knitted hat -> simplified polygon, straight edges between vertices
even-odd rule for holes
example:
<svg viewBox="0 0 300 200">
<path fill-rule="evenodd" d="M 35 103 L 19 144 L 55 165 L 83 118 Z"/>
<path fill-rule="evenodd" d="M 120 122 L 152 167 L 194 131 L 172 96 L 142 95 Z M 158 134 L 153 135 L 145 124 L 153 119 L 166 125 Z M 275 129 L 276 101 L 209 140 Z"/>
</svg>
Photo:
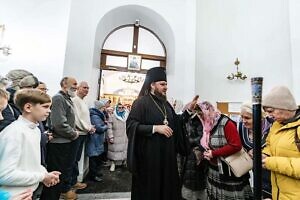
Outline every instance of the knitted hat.
<svg viewBox="0 0 300 200">
<path fill-rule="evenodd" d="M 24 77 L 20 82 L 19 84 L 20 88 L 26 88 L 30 87 L 35 88 L 39 85 L 39 81 L 38 80 L 35 76 L 31 75 L 27 75 L 29 76 Z"/>
<path fill-rule="evenodd" d="M 100 109 L 105 106 L 105 104 L 109 101 L 111 100 L 108 99 L 99 99 L 101 100 L 96 100 L 94 103 L 96 109 Z"/>
<path fill-rule="evenodd" d="M 290 110 L 293 111 L 298 109 L 294 98 L 292 94 L 288 88 L 284 86 L 276 86 L 278 87 L 274 87 L 263 99 L 262 104 L 264 107 L 269 107 L 286 110 Z"/>
<path fill-rule="evenodd" d="M 31 75 L 33 74 L 25 70 L 19 69 L 16 70 L 12 70 L 7 73 L 9 74 L 6 74 L 6 77 L 12 81 L 12 83 L 11 87 L 14 88 L 19 87 L 19 82 L 25 77 L 29 75 Z"/>
</svg>

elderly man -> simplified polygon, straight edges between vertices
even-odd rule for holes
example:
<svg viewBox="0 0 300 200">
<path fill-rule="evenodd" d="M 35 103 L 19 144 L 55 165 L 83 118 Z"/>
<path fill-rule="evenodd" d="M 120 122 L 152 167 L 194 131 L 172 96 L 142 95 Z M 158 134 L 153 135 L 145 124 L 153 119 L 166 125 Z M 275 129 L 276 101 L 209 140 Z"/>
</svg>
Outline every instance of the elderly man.
<svg viewBox="0 0 300 200">
<path fill-rule="evenodd" d="M 93 133 L 95 132 L 95 128 L 92 125 L 90 119 L 90 114 L 89 109 L 84 99 L 88 94 L 89 90 L 89 87 L 87 82 L 84 81 L 79 83 L 77 91 L 77 96 L 73 98 L 72 97 L 73 104 L 74 102 L 75 114 L 75 120 L 76 130 L 77 130 L 79 134 L 78 141 L 78 147 L 77 151 L 76 160 L 74 164 L 72 178 L 72 184 L 74 189 L 82 189 L 86 188 L 87 185 L 84 183 L 77 182 L 77 178 L 79 174 L 78 163 L 80 161 L 83 148 L 88 133 L 92 134 Z"/>
<path fill-rule="evenodd" d="M 37 90 L 38 89 L 43 92 L 46 93 L 47 93 L 48 89 L 46 84 L 43 82 L 39 81 L 39 85 L 37 86 Z"/>
<path fill-rule="evenodd" d="M 73 185 L 72 186 L 71 180 L 72 176 L 73 168 L 76 158 L 76 152 L 78 145 L 79 140 L 77 140 L 79 135 L 75 128 L 75 117 L 74 106 L 71 98 L 76 96 L 77 84 L 76 78 L 69 77 L 65 77 L 60 81 L 61 89 L 52 99 L 52 105 L 50 117 L 51 126 L 48 128 L 52 129 L 53 134 L 53 138 L 48 145 L 47 160 L 47 166 L 48 170 L 52 169 L 56 169 L 62 173 L 60 177 L 61 183 L 53 187 L 48 188 L 44 188 L 42 194 L 41 199 L 52 200 L 59 200 L 61 192 L 65 199 L 76 199 L 77 195 L 74 190 L 71 189 Z"/>
</svg>

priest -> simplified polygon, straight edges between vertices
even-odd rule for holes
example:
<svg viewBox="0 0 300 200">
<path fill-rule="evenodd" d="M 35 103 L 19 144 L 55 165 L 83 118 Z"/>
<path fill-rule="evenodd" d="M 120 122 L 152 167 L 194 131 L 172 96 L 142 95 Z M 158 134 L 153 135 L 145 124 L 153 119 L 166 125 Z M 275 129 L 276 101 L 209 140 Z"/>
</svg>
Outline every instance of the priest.
<svg viewBox="0 0 300 200">
<path fill-rule="evenodd" d="M 156 67 L 148 70 L 144 83 L 137 100 L 133 103 L 132 108 L 127 120 L 128 149 L 128 154 L 127 158 L 129 170 L 132 172 L 132 185 L 131 200 L 177 200 L 181 199 L 181 188 L 177 165 L 177 153 L 183 155 L 187 155 L 189 151 L 183 127 L 183 116 L 176 115 L 172 107 L 168 102 L 166 97 L 167 87 L 167 82 L 165 69 L 161 67 Z M 190 107 L 192 107 L 197 101 L 193 102 Z"/>
</svg>

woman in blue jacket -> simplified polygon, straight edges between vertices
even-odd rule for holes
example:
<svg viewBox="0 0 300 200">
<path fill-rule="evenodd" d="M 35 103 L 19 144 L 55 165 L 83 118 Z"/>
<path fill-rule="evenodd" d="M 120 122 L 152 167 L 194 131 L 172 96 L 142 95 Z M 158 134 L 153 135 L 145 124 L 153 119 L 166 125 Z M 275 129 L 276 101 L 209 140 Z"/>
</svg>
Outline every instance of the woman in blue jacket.
<svg viewBox="0 0 300 200">
<path fill-rule="evenodd" d="M 102 100 L 98 100 L 100 101 L 95 101 L 95 107 L 90 109 L 90 116 L 92 125 L 94 125 L 96 130 L 94 134 L 90 134 L 88 137 L 86 145 L 86 151 L 89 158 L 89 168 L 90 178 L 95 181 L 100 182 L 102 181 L 100 170 L 101 165 L 100 156 L 104 151 L 104 144 L 105 134 L 104 134 L 108 128 L 107 124 L 106 123 L 106 118 L 103 112 L 105 109 L 105 102 Z"/>
</svg>

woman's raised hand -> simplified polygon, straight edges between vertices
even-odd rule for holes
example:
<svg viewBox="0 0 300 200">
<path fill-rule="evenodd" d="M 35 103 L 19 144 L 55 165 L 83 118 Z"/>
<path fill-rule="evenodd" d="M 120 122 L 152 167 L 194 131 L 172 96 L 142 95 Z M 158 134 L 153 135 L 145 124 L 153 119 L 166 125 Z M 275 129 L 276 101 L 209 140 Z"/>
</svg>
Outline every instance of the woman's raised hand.
<svg viewBox="0 0 300 200">
<path fill-rule="evenodd" d="M 199 95 L 196 95 L 193 99 L 188 108 L 189 110 L 194 111 L 199 98 Z"/>
</svg>

